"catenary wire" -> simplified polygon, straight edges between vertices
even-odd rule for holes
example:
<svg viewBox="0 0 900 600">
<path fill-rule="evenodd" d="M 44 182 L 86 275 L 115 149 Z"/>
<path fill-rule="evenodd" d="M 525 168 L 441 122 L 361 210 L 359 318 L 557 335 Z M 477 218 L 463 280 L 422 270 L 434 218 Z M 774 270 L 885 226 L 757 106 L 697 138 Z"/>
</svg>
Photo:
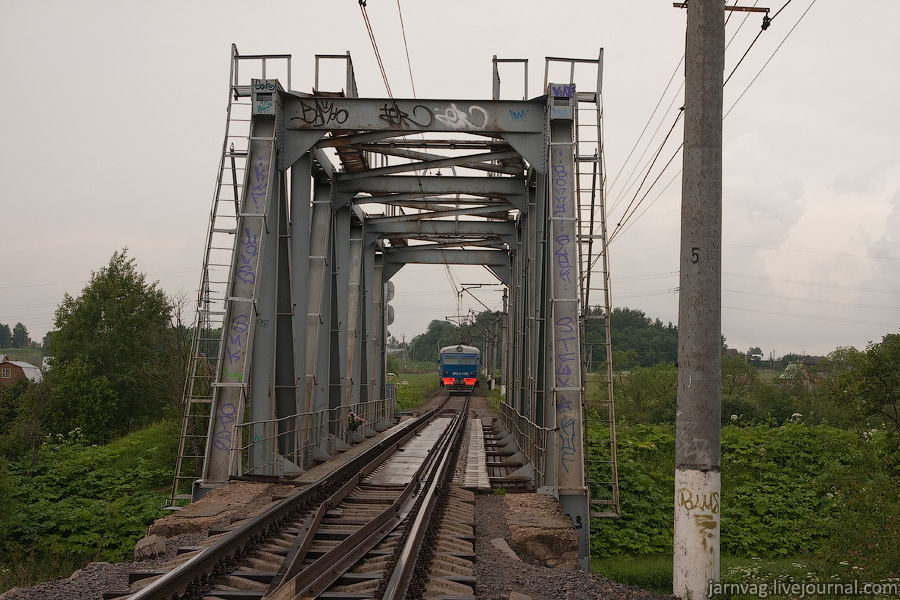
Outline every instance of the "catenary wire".
<svg viewBox="0 0 900 600">
<path fill-rule="evenodd" d="M 728 116 L 728 115 L 734 107 L 740 100 L 749 88 L 756 80 L 762 72 L 772 59 L 779 49 L 797 26 L 810 9 L 816 0 L 812 0 L 812 2 L 806 10 L 800 17 L 794 25 L 763 66 L 754 78 L 741 94 L 729 110 L 724 114 L 723 119 Z M 650 186 L 647 191 L 638 203 L 635 205 L 630 214 L 623 215 L 623 219 L 620 221 L 620 225 L 626 222 L 633 216 L 649 193 L 652 188 L 659 180 L 666 169 L 671 164 L 672 160 L 670 160 L 659 175 Z M 759 38 L 761 33 L 766 28 L 760 30 L 760 32 L 753 41 L 745 52 L 744 54 L 732 71 L 728 79 L 726 79 L 722 86 L 724 86 L 740 65 L 743 60 L 747 55 L 750 50 Z M 658 157 L 658 153 L 662 150 L 663 143 L 660 147 L 656 155 L 653 159 L 650 165 L 647 169 L 649 174 L 649 170 L 653 168 L 652 167 Z M 610 242 L 620 233 L 623 231 L 618 225 L 616 229 L 610 237 Z M 788 2 L 780 9 L 776 12 L 775 16 L 776 16 L 793 0 L 788 0 Z M 634 202 L 634 197 L 626 210 L 626 214 Z M 683 142 L 682 144 L 676 152 L 676 156 L 683 146 Z M 676 118 L 676 123 L 681 114 L 682 111 L 679 111 L 679 114 Z M 773 17 L 768 20 L 769 25 L 775 17 L 773 16 Z M 672 184 L 671 180 L 670 182 L 666 187 Z M 641 217 L 646 211 L 641 213 Z M 764 26 L 767 28 L 768 24 Z M 639 194 L 640 187 L 638 191 Z"/>
<path fill-rule="evenodd" d="M 727 117 L 768 65 L 785 42 L 790 36 L 816 2 L 816 0 L 813 0 L 794 25 L 788 32 L 758 72 L 742 92 L 725 114 L 723 118 Z"/>
</svg>

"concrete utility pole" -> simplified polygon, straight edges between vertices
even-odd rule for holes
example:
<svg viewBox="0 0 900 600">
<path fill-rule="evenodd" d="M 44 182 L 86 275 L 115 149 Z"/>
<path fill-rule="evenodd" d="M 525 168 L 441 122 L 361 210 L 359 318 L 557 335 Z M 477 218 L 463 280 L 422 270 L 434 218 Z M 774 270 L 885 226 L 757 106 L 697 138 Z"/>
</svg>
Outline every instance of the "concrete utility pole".
<svg viewBox="0 0 900 600">
<path fill-rule="evenodd" d="M 676 418 L 674 552 L 673 593 L 680 598 L 705 599 L 709 581 L 719 579 L 720 542 L 721 438 L 721 243 L 722 221 L 722 137 L 725 4 L 720 0 L 690 0 L 687 6 L 685 73 L 685 108 L 680 270 L 678 385 Z"/>
</svg>

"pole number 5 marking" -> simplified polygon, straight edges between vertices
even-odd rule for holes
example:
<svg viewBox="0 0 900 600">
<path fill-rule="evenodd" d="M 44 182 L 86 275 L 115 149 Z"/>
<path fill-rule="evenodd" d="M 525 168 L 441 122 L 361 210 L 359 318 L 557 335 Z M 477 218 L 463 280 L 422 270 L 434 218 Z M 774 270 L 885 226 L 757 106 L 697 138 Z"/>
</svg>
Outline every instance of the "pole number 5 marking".
<svg viewBox="0 0 900 600">
<path fill-rule="evenodd" d="M 691 262 L 694 263 L 698 263 L 699 261 L 699 247 L 692 247 L 691 252 Z"/>
</svg>

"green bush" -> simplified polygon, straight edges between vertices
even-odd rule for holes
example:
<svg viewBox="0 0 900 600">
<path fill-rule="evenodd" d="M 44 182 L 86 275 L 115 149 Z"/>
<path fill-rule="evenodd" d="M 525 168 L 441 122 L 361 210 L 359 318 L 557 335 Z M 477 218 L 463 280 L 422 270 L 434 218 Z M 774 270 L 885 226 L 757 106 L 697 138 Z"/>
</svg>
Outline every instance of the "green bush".
<svg viewBox="0 0 900 600">
<path fill-rule="evenodd" d="M 87 446 L 80 430 L 46 437 L 41 447 L 37 464 L 32 468 L 30 461 L 4 464 L 0 478 L 0 498 L 9 517 L 0 519 L 0 591 L 12 585 L 27 585 L 46 578 L 61 575 L 92 560 L 120 561 L 129 557 L 136 542 L 154 519 L 163 515 L 162 508 L 171 476 L 178 436 L 178 423 L 171 421 L 154 425 L 104 446 Z"/>
<path fill-rule="evenodd" d="M 889 437 L 882 430 L 859 434 L 826 425 L 806 425 L 798 417 L 779 426 L 772 422 L 744 426 L 735 423 L 722 428 L 721 553 L 725 556 L 779 560 L 803 557 L 816 557 L 823 570 L 836 576 L 855 567 L 873 578 L 897 577 L 900 569 L 900 500 L 896 494 L 897 482 L 884 467 Z M 591 552 L 594 557 L 642 557 L 672 552 L 674 501 L 674 425 L 621 425 L 617 427 L 618 472 L 620 488 L 621 518 L 591 520 Z M 589 435 L 600 434 L 589 429 Z"/>
<path fill-rule="evenodd" d="M 723 428 L 721 546 L 723 551 L 738 556 L 771 558 L 815 554 L 831 536 L 836 502 L 828 494 L 831 474 L 846 469 L 849 455 L 855 442 L 855 434 L 825 425 L 808 426 L 798 422 L 788 422 L 781 426 L 764 424 L 747 427 L 730 426 Z"/>
<path fill-rule="evenodd" d="M 621 516 L 617 519 L 593 519 L 591 525 L 591 556 L 607 557 L 621 555 L 639 556 L 671 552 L 673 540 L 674 488 L 674 426 L 670 425 L 617 426 L 617 455 Z M 597 435 L 601 432 L 590 431 L 588 435 Z"/>
</svg>

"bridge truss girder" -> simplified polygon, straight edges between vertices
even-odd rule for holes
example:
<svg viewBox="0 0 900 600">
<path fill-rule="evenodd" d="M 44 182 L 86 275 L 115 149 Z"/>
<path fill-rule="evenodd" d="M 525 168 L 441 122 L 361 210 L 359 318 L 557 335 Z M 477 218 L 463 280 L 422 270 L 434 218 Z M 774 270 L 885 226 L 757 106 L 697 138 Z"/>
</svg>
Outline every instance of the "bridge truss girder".
<svg viewBox="0 0 900 600">
<path fill-rule="evenodd" d="M 580 528 L 583 568 L 589 532 L 588 502 L 583 460 L 580 301 L 577 195 L 574 173 L 574 85 L 547 86 L 564 92 L 521 101 L 369 99 L 330 94 L 310 95 L 283 90 L 277 80 L 254 79 L 248 87 L 252 111 L 247 158 L 235 236 L 231 278 L 210 408 L 211 417 L 200 489 L 213 487 L 236 475 L 279 475 L 304 468 L 345 448 L 348 442 L 386 426 L 393 416 L 389 386 L 385 386 L 385 284 L 407 263 L 485 265 L 508 290 L 504 316 L 503 378 L 507 404 L 546 433 L 544 453 L 529 460 L 534 485 L 558 498 Z M 350 410 L 366 419 L 361 430 L 349 427 Z"/>
</svg>

